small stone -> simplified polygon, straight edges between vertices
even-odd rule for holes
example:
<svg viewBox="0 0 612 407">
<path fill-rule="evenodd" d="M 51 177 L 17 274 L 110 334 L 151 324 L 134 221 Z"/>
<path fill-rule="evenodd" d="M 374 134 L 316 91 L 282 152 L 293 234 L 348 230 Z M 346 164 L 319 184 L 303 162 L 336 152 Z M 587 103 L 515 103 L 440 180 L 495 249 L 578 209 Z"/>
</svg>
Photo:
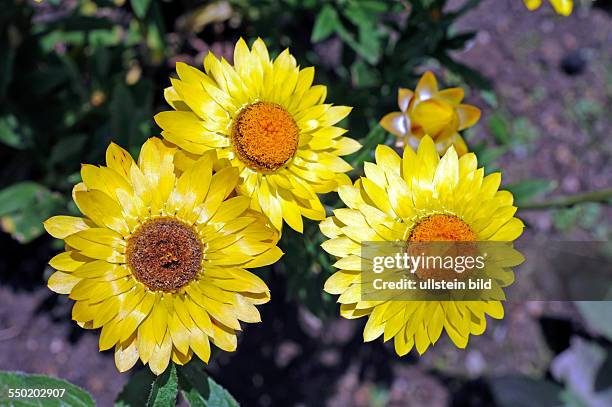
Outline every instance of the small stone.
<svg viewBox="0 0 612 407">
<path fill-rule="evenodd" d="M 586 67 L 587 63 L 586 59 L 583 54 L 580 50 L 576 50 L 571 52 L 564 55 L 561 61 L 561 69 L 568 75 L 573 76 L 578 75 L 583 73 Z"/>
</svg>

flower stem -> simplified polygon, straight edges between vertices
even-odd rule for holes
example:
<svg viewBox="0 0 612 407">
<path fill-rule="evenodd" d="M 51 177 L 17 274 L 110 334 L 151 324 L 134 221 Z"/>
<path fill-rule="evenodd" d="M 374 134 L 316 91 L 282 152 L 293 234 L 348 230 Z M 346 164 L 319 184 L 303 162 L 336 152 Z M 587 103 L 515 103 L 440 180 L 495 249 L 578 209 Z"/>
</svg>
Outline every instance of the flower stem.
<svg viewBox="0 0 612 407">
<path fill-rule="evenodd" d="M 572 206 L 576 204 L 588 202 L 598 202 L 603 203 L 612 201 L 612 188 L 608 189 L 605 189 L 566 196 L 555 198 L 546 201 L 538 202 L 529 202 L 518 207 L 521 209 L 532 209 L 530 210 L 540 209 L 559 208 Z"/>
</svg>

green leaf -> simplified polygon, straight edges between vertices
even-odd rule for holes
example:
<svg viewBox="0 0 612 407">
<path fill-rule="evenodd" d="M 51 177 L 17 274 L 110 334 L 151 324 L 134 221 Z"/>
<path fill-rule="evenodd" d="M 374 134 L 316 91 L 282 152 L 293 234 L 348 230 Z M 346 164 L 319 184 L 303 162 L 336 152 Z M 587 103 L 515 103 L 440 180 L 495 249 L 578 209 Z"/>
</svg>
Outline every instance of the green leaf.
<svg viewBox="0 0 612 407">
<path fill-rule="evenodd" d="M 513 145 L 533 145 L 536 140 L 541 136 L 538 129 L 528 118 L 524 117 L 518 117 L 513 120 L 512 131 L 512 137 L 511 137 Z"/>
<path fill-rule="evenodd" d="M 147 407 L 174 407 L 176 404 L 176 400 L 178 392 L 178 381 L 176 367 L 172 361 L 168 367 L 162 375 L 158 376 L 153 385 L 147 403 Z"/>
<path fill-rule="evenodd" d="M 500 147 L 487 148 L 483 149 L 479 154 L 477 154 L 479 166 L 488 166 L 492 164 L 500 157 L 508 151 L 508 148 L 505 146 L 498 146 Z"/>
<path fill-rule="evenodd" d="M 136 108 L 133 96 L 129 89 L 122 83 L 118 83 L 113 89 L 110 104 L 110 115 L 111 129 L 116 139 L 120 145 L 128 145 L 130 140 L 133 138 L 133 134 L 137 132 L 137 124 L 133 117 Z"/>
<path fill-rule="evenodd" d="M 44 231 L 42 222 L 60 210 L 65 204 L 65 200 L 61 195 L 53 193 L 45 187 L 34 182 L 27 181 L 19 183 L 13 185 L 0 191 L 0 213 L 2 229 L 14 238 L 21 243 L 26 243 L 41 235 Z"/>
<path fill-rule="evenodd" d="M 508 123 L 506 119 L 502 114 L 498 113 L 493 113 L 490 117 L 488 121 L 488 126 L 490 131 L 500 144 L 504 145 L 508 145 L 510 142 L 510 134 L 509 127 Z"/>
<path fill-rule="evenodd" d="M 374 14 L 378 14 L 383 13 L 387 11 L 389 6 L 388 2 L 384 0 L 360 0 L 358 4 L 365 12 Z"/>
<path fill-rule="evenodd" d="M 357 41 L 354 35 L 343 26 L 340 23 L 336 28 L 337 33 L 344 43 L 345 43 L 370 64 L 376 64 L 380 58 L 380 54 L 379 47 L 374 44 L 373 46 L 373 41 L 376 41 L 376 33 L 371 30 L 365 33 L 363 29 L 360 29 L 360 38 L 362 42 Z"/>
<path fill-rule="evenodd" d="M 13 148 L 21 150 L 25 149 L 31 146 L 31 129 L 23 124 L 20 126 L 15 116 L 11 114 L 0 117 L 0 142 L 1 142 Z"/>
<path fill-rule="evenodd" d="M 60 139 L 53 147 L 48 160 L 49 164 L 67 164 L 73 162 L 73 159 L 77 161 L 87 139 L 87 135 L 77 135 L 73 136 L 68 136 Z"/>
<path fill-rule="evenodd" d="M 194 357 L 191 362 L 184 366 L 178 368 L 179 381 L 182 394 L 191 407 L 239 407 L 238 402 L 232 397 L 230 393 L 218 384 L 207 374 L 201 361 Z"/>
<path fill-rule="evenodd" d="M 86 391 L 66 381 L 51 377 L 39 375 L 31 375 L 19 372 L 0 372 L 0 406 L 28 407 L 33 406 L 56 407 L 86 407 L 95 406 L 93 399 Z M 64 390 L 61 397 L 29 398 L 9 398 L 9 389 L 53 389 Z"/>
<path fill-rule="evenodd" d="M 336 10 L 330 5 L 326 3 L 317 16 L 314 25 L 311 35 L 311 42 L 315 43 L 323 40 L 330 36 L 341 24 Z"/>
<path fill-rule="evenodd" d="M 376 86 L 380 83 L 380 79 L 379 72 L 375 69 L 371 67 L 366 64 L 361 60 L 356 60 L 351 66 L 351 76 L 353 83 L 359 87 L 371 87 Z"/>
<path fill-rule="evenodd" d="M 577 302 L 575 303 L 580 313 L 589 326 L 597 332 L 612 341 L 612 324 L 610 324 L 610 315 L 612 315 L 612 301 L 587 301 L 585 302 Z"/>
<path fill-rule="evenodd" d="M 149 49 L 149 57 L 152 63 L 156 65 L 162 63 L 164 56 L 165 45 L 164 35 L 165 31 L 164 26 L 163 17 L 161 12 L 159 3 L 154 3 L 148 18 L 147 20 L 146 37 L 146 42 Z"/>
<path fill-rule="evenodd" d="M 563 388 L 551 381 L 534 379 L 527 377 L 513 376 L 488 379 L 496 404 L 502 407 L 556 407 L 562 405 L 560 401 L 560 394 Z"/>
<path fill-rule="evenodd" d="M 485 102 L 490 106 L 495 109 L 499 106 L 499 102 L 496 93 L 492 90 L 481 90 L 480 95 Z"/>
<path fill-rule="evenodd" d="M 34 182 L 27 181 L 14 184 L 0 191 L 0 216 L 4 216 L 28 206 L 34 202 L 38 196 L 46 192 L 46 188 L 43 186 Z"/>
<path fill-rule="evenodd" d="M 133 10 L 137 17 L 141 19 L 145 17 L 150 6 L 151 0 L 130 0 L 131 5 Z"/>
<path fill-rule="evenodd" d="M 119 394 L 115 403 L 115 407 L 138 407 L 146 405 L 152 390 L 152 386 L 156 378 L 155 377 L 148 368 L 143 368 L 134 374 Z"/>
<path fill-rule="evenodd" d="M 555 181 L 544 179 L 529 179 L 523 181 L 511 184 L 505 185 L 504 189 L 508 190 L 514 194 L 515 205 L 520 206 L 530 201 L 555 189 L 557 185 Z"/>
<path fill-rule="evenodd" d="M 364 161 L 371 160 L 373 159 L 375 147 L 379 144 L 384 144 L 388 134 L 380 125 L 376 124 L 370 131 L 362 143 L 363 145 L 360 150 L 347 157 L 347 161 L 355 168 L 360 168 Z"/>
</svg>

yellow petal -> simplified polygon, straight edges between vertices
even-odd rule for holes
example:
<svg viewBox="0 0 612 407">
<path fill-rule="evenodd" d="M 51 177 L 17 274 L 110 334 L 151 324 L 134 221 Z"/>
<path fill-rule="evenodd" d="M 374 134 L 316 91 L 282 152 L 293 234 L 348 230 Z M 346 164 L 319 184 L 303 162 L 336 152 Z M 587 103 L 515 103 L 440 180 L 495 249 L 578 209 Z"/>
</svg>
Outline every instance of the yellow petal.
<svg viewBox="0 0 612 407">
<path fill-rule="evenodd" d="M 524 228 L 524 224 L 519 218 L 513 218 L 500 228 L 494 235 L 489 238 L 489 240 L 496 241 L 503 241 L 510 242 L 516 240 L 522 233 Z"/>
<path fill-rule="evenodd" d="M 139 356 L 137 346 L 137 341 L 135 337 L 134 337 L 122 343 L 118 343 L 115 347 L 115 352 L 114 357 L 116 366 L 119 372 L 125 372 L 132 368 L 137 361 Z"/>
<path fill-rule="evenodd" d="M 198 223 L 203 224 L 207 223 L 211 217 L 215 214 L 221 204 L 227 197 L 231 191 L 233 191 L 237 184 L 239 179 L 239 172 L 237 167 L 226 167 L 215 173 L 212 177 L 208 193 L 202 205 L 197 208 L 200 210 L 200 215 L 198 219 Z"/>
<path fill-rule="evenodd" d="M 414 337 L 407 337 L 405 331 L 407 327 L 403 327 L 397 334 L 394 341 L 394 345 L 396 353 L 400 356 L 404 356 L 413 348 L 414 344 Z"/>
<path fill-rule="evenodd" d="M 129 180 L 130 167 L 134 161 L 129 153 L 125 150 L 116 144 L 111 142 L 109 146 L 106 151 L 106 162 L 108 167 L 124 177 Z"/>
<path fill-rule="evenodd" d="M 291 200 L 286 200 L 281 197 L 280 200 L 282 210 L 282 214 L 283 218 L 291 228 L 295 230 L 299 233 L 303 233 L 303 224 L 301 212 L 297 204 Z"/>
<path fill-rule="evenodd" d="M 398 105 L 401 111 L 404 112 L 408 109 L 409 104 L 414 95 L 414 92 L 408 89 L 404 88 L 399 88 L 398 93 Z"/>
<path fill-rule="evenodd" d="M 477 107 L 469 105 L 463 104 L 458 106 L 455 110 L 459 118 L 459 130 L 463 130 L 472 126 L 476 124 L 480 118 L 482 112 Z"/>
<path fill-rule="evenodd" d="M 73 275 L 59 271 L 57 271 L 50 276 L 47 284 L 50 289 L 55 292 L 59 294 L 69 294 L 77 283 L 81 281 L 81 279 L 73 276 Z"/>
<path fill-rule="evenodd" d="M 412 111 L 410 117 L 413 124 L 422 127 L 425 134 L 435 137 L 444 132 L 454 133 L 458 127 L 457 116 L 453 107 L 447 102 L 435 99 L 430 99 L 418 104 Z"/>
<path fill-rule="evenodd" d="M 438 90 L 438 86 L 437 81 L 434 75 L 431 71 L 427 71 L 421 78 L 418 83 L 416 88 L 415 93 L 420 100 L 425 100 L 431 98 Z"/>
<path fill-rule="evenodd" d="M 54 257 L 49 261 L 49 265 L 55 269 L 60 271 L 71 272 L 77 269 L 84 264 L 92 260 L 82 255 L 76 251 L 67 251 L 59 254 Z"/>
<path fill-rule="evenodd" d="M 52 236 L 58 239 L 63 239 L 75 233 L 96 226 L 92 221 L 80 217 L 66 216 L 55 216 L 48 219 L 43 223 L 46 231 Z"/>
<path fill-rule="evenodd" d="M 180 320 L 180 318 L 177 314 L 173 314 L 169 319 L 168 327 L 172 340 L 173 345 L 177 348 L 178 351 L 184 354 L 188 353 L 189 347 L 189 343 L 190 331 L 184 326 Z"/>
<path fill-rule="evenodd" d="M 176 186 L 172 192 L 168 201 L 167 208 L 170 213 L 176 212 L 180 218 L 194 223 L 198 214 L 194 211 L 194 207 L 200 204 L 208 192 L 212 175 L 214 152 L 206 154 L 199 159 L 179 177 Z"/>
<path fill-rule="evenodd" d="M 103 326 L 100 336 L 99 341 L 99 346 L 100 352 L 111 348 L 120 340 L 120 331 L 118 328 L 118 319 L 113 319 L 112 321 Z"/>
<path fill-rule="evenodd" d="M 155 334 L 155 329 L 153 321 L 149 316 L 141 323 L 138 329 L 138 343 L 137 345 L 139 353 L 139 356 L 143 363 L 147 363 L 155 349 L 156 345 Z"/>
<path fill-rule="evenodd" d="M 213 333 L 212 322 L 207 310 L 200 306 L 195 301 L 190 298 L 183 299 L 183 303 L 185 308 L 189 314 L 191 319 L 195 322 L 195 326 L 199 329 L 206 333 L 207 335 L 211 335 Z"/>
<path fill-rule="evenodd" d="M 191 112 L 173 111 L 159 112 L 154 118 L 156 122 L 163 130 L 162 135 L 171 141 L 176 143 L 182 147 L 193 153 L 200 154 L 210 149 L 215 148 L 227 147 L 231 144 L 229 138 L 211 131 L 207 130 L 203 121 Z"/>
<path fill-rule="evenodd" d="M 464 96 L 464 90 L 461 88 L 450 88 L 439 91 L 436 96 L 449 102 L 453 104 L 459 104 Z"/>
<path fill-rule="evenodd" d="M 232 329 L 215 324 L 213 324 L 213 329 L 214 333 L 211 337 L 214 344 L 221 349 L 228 352 L 232 352 L 236 350 L 237 344 L 237 338 L 235 333 Z"/>
<path fill-rule="evenodd" d="M 453 146 L 459 157 L 462 157 L 469 152 L 468 148 L 463 138 L 458 134 L 456 134 L 452 139 L 451 141 Z"/>
<path fill-rule="evenodd" d="M 573 0 L 550 0 L 553 7 L 557 13 L 562 15 L 564 16 L 568 16 L 572 13 L 573 5 Z"/>
<path fill-rule="evenodd" d="M 386 309 L 390 303 L 388 302 L 380 306 L 375 307 L 373 312 L 369 317 L 363 332 L 363 337 L 365 342 L 373 341 L 384 333 L 384 323 L 383 319 L 384 313 Z"/>
<path fill-rule="evenodd" d="M 173 164 L 175 149 L 168 147 L 158 138 L 149 138 L 143 145 L 139 157 L 138 165 L 142 171 L 146 183 L 152 194 L 151 205 L 151 212 L 155 214 L 160 211 L 174 188 L 175 180 L 174 166 Z"/>
<path fill-rule="evenodd" d="M 123 240 L 113 240 L 116 236 L 104 233 L 97 233 L 93 236 L 85 233 L 93 230 L 99 232 L 104 231 L 113 232 L 108 229 L 98 228 L 82 231 L 73 235 L 69 236 L 65 239 L 67 244 L 76 249 L 83 255 L 95 259 L 106 260 L 113 263 L 121 263 L 125 262 L 125 248 L 118 242 L 123 242 Z"/>
<path fill-rule="evenodd" d="M 385 130 L 394 135 L 400 137 L 409 134 L 410 125 L 408 116 L 403 113 L 399 112 L 393 112 L 386 115 L 380 120 L 380 124 Z"/>
<path fill-rule="evenodd" d="M 172 349 L 171 356 L 171 360 L 176 364 L 182 366 L 188 363 L 191 359 L 194 353 L 190 350 L 188 350 L 188 352 L 184 354 L 180 352 L 177 348 L 173 346 Z"/>
<path fill-rule="evenodd" d="M 125 236 L 129 233 L 129 228 L 125 220 L 120 207 L 118 203 L 101 191 L 97 190 L 90 190 L 88 191 L 78 191 L 74 192 L 74 199 L 81 212 L 99 226 L 105 226 Z"/>
<path fill-rule="evenodd" d="M 190 332 L 190 346 L 196 354 L 203 362 L 208 363 L 210 356 L 211 351 L 209 339 L 205 333 L 200 330 L 196 328 Z"/>
<path fill-rule="evenodd" d="M 524 0 L 524 3 L 526 7 L 530 10 L 534 10 L 540 7 L 542 2 L 542 0 Z"/>
<path fill-rule="evenodd" d="M 164 341 L 167 330 L 168 314 L 166 308 L 162 302 L 164 300 L 156 301 L 149 317 L 152 321 L 153 325 L 155 339 L 158 345 Z"/>
<path fill-rule="evenodd" d="M 242 321 L 250 323 L 254 323 L 261 322 L 261 317 L 259 312 L 255 306 L 241 295 L 239 294 L 235 294 L 234 311 L 237 318 Z"/>
<path fill-rule="evenodd" d="M 238 196 L 229 199 L 225 201 L 220 205 L 218 209 L 214 215 L 210 220 L 211 223 L 225 223 L 237 218 L 245 212 L 248 208 L 250 204 L 250 197 Z"/>
<path fill-rule="evenodd" d="M 427 349 L 431 343 L 428 337 L 426 329 L 423 323 L 420 323 L 416 331 L 414 339 L 416 345 L 417 351 L 421 356 Z"/>
<path fill-rule="evenodd" d="M 167 331 L 161 343 L 157 344 L 154 349 L 150 357 L 148 362 L 152 372 L 156 375 L 160 375 L 165 371 L 168 366 L 170 360 L 172 349 L 172 343 L 170 335 Z"/>
</svg>

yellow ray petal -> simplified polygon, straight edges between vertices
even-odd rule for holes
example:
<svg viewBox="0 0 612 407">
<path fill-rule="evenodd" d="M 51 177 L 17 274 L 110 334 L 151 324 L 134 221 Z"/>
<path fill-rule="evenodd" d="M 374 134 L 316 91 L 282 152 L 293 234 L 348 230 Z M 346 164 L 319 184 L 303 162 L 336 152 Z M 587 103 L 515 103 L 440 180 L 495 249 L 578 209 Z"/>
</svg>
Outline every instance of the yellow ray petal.
<svg viewBox="0 0 612 407">
<path fill-rule="evenodd" d="M 69 216 L 55 216 L 46 220 L 43 224 L 47 232 L 54 237 L 58 239 L 63 239 L 75 233 L 95 226 L 94 222 L 84 218 Z"/>
</svg>

